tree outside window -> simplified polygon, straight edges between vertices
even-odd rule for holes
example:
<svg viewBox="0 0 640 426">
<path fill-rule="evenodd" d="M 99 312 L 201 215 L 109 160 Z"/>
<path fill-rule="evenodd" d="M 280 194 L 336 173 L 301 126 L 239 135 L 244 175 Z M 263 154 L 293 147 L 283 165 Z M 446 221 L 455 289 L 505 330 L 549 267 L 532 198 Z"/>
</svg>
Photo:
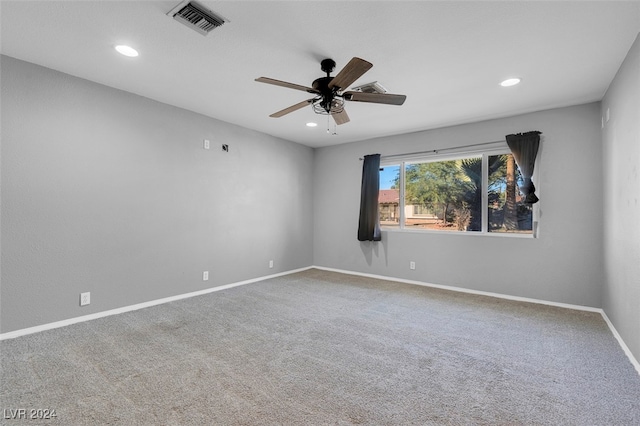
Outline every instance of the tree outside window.
<svg viewBox="0 0 640 426">
<path fill-rule="evenodd" d="M 389 205 L 389 193 L 385 194 L 385 203 L 380 204 L 381 212 L 385 218 L 392 209 L 402 209 L 404 215 L 395 214 L 398 222 L 381 225 L 413 229 L 424 229 L 444 231 L 508 233 L 532 233 L 532 207 L 525 204 L 518 187 L 524 182 L 511 153 L 493 155 L 483 154 L 441 161 L 422 161 L 404 162 L 396 166 L 385 167 L 387 180 L 392 183 L 380 191 L 396 190 L 398 195 L 398 207 Z M 404 199 L 399 198 L 401 181 L 404 181 Z M 392 180 L 388 179 L 390 171 L 397 173 Z M 404 174 L 404 180 L 400 176 L 401 170 Z"/>
</svg>

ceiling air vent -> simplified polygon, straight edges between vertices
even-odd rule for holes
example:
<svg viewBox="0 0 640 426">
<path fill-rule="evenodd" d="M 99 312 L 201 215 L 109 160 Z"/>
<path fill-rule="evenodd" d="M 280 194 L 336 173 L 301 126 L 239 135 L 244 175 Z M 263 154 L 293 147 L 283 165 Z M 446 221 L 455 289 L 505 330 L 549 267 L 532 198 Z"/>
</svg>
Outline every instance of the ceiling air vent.
<svg viewBox="0 0 640 426">
<path fill-rule="evenodd" d="M 202 35 L 206 35 L 211 31 L 229 21 L 223 17 L 214 13 L 203 6 L 193 1 L 184 1 L 170 11 L 167 15 L 172 17 L 176 20 L 193 29 Z"/>
<path fill-rule="evenodd" d="M 351 89 L 353 91 L 357 91 L 365 93 L 374 93 L 383 94 L 387 92 L 386 88 L 385 88 L 380 84 L 376 81 L 374 81 L 374 82 L 358 86 Z"/>
</svg>

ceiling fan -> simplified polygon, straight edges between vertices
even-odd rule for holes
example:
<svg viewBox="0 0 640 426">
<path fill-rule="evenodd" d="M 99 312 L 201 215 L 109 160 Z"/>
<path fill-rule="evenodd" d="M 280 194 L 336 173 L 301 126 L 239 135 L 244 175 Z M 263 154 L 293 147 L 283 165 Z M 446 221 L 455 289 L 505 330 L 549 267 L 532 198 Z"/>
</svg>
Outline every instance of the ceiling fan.
<svg viewBox="0 0 640 426">
<path fill-rule="evenodd" d="M 278 118 L 309 105 L 312 105 L 314 111 L 318 114 L 331 115 L 338 126 L 350 121 L 344 107 L 344 101 L 352 101 L 396 105 L 402 105 L 406 99 L 405 95 L 381 93 L 371 93 L 356 91 L 343 91 L 346 89 L 373 66 L 370 62 L 354 56 L 341 71 L 334 77 L 329 76 L 334 69 L 336 64 L 332 59 L 325 59 L 321 61 L 321 70 L 326 72 L 326 77 L 321 77 L 315 80 L 310 87 L 265 77 L 256 78 L 255 81 L 303 91 L 314 94 L 314 97 L 301 102 L 274 113 L 270 117 Z"/>
</svg>

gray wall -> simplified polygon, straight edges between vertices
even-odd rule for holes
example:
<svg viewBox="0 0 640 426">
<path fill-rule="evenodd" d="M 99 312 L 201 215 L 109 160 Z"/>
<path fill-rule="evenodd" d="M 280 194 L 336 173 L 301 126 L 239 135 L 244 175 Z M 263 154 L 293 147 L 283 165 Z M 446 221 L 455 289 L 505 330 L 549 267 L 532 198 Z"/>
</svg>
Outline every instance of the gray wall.
<svg viewBox="0 0 640 426">
<path fill-rule="evenodd" d="M 1 56 L 2 141 L 2 263 L 1 332 L 6 332 L 312 265 L 312 187 L 313 149 L 252 131 L 8 57 Z M 79 308 L 79 293 L 91 291 L 91 305 Z M 202 148 L 203 139 L 211 139 L 212 149 L 207 151 Z M 202 271 L 210 270 L 210 281 L 202 281 Z M 230 145 L 230 153 L 221 152 L 222 142 Z M 271 270 L 267 265 L 272 258 L 276 266 Z"/>
<path fill-rule="evenodd" d="M 602 222 L 602 186 L 600 115 L 600 103 L 583 105 L 528 114 L 514 117 L 317 149 L 314 176 L 314 208 L 315 214 L 314 265 L 498 293 L 594 307 L 601 307 L 601 287 L 603 279 Z M 356 241 L 362 164 L 358 157 L 374 153 L 389 155 L 501 140 L 508 134 L 531 130 L 543 131 L 537 170 L 541 213 L 538 239 L 470 235 L 383 231 L 383 241 L 378 243 Z M 416 270 L 409 270 L 409 261 L 416 261 Z"/>
<path fill-rule="evenodd" d="M 609 109 L 610 118 L 603 129 L 604 177 L 604 239 L 605 277 L 603 289 L 603 306 L 606 313 L 636 358 L 640 361 L 640 102 L 640 35 L 630 50 L 625 60 L 608 90 L 602 103 L 602 113 L 604 117 Z"/>
</svg>

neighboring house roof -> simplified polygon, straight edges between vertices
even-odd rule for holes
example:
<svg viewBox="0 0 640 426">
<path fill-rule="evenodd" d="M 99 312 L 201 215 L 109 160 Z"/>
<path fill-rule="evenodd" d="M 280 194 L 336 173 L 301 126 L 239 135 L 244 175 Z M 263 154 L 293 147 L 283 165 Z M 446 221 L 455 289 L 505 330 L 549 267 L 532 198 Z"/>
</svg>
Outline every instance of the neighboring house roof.
<svg viewBox="0 0 640 426">
<path fill-rule="evenodd" d="M 399 203 L 399 189 L 384 189 L 379 191 L 378 203 L 383 204 L 388 204 L 395 203 L 395 204 Z"/>
<path fill-rule="evenodd" d="M 383 189 L 379 190 L 379 194 L 378 201 L 379 204 L 399 204 L 399 189 Z M 520 204 L 524 198 L 517 189 L 516 194 L 516 202 Z"/>
</svg>

